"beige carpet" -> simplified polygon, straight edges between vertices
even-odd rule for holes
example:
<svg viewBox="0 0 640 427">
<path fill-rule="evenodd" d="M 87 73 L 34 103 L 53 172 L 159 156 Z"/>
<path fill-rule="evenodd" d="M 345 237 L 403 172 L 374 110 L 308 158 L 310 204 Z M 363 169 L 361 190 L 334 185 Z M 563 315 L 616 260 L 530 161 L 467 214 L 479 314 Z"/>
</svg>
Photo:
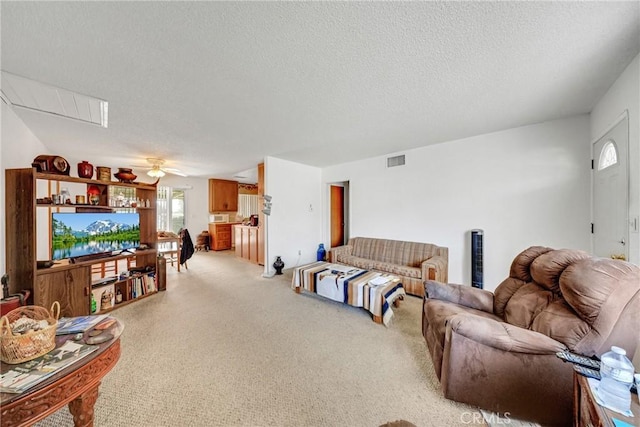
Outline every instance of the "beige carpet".
<svg viewBox="0 0 640 427">
<path fill-rule="evenodd" d="M 169 266 L 167 291 L 115 310 L 112 314 L 124 322 L 121 359 L 113 370 L 104 378 L 95 410 L 95 426 L 376 426 L 397 420 L 406 420 L 418 426 L 443 426 L 482 425 L 477 419 L 479 413 L 473 408 L 444 399 L 432 367 L 420 329 L 421 298 L 409 297 L 401 304 L 388 328 L 374 323 L 366 311 L 337 303 L 309 294 L 295 294 L 290 287 L 291 273 L 271 278 L 261 278 L 263 268 L 236 258 L 231 252 L 197 252 L 180 273 Z M 72 426 L 72 418 L 65 407 L 36 426 Z"/>
</svg>

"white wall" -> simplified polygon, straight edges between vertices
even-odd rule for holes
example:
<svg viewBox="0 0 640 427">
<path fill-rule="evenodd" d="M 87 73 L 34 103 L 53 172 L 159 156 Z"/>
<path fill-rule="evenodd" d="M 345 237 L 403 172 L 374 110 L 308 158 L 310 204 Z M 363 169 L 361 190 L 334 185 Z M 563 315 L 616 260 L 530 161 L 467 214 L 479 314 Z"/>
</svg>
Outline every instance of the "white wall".
<svg viewBox="0 0 640 427">
<path fill-rule="evenodd" d="M 350 237 L 364 236 L 434 243 L 449 248 L 449 282 L 470 284 L 470 229 L 484 229 L 484 288 L 492 290 L 508 275 L 510 263 L 519 252 L 532 245 L 590 250 L 589 226 L 590 222 L 589 117 L 581 116 L 518 128 L 398 153 L 406 155 L 406 166 L 386 168 L 386 156 L 325 168 L 322 174 L 323 187 L 335 181 L 350 181 Z M 329 240 L 329 221 L 326 215 L 323 225 L 325 245 Z M 327 192 L 323 190 L 323 210 L 329 212 Z"/>
<path fill-rule="evenodd" d="M 0 212 L 2 212 L 2 218 L 0 226 L 0 246 L 1 250 L 0 259 L 0 273 L 3 274 L 6 270 L 6 259 L 5 255 L 6 245 L 5 214 L 5 170 L 13 168 L 26 168 L 30 167 L 33 160 L 38 154 L 47 154 L 48 152 L 46 148 L 16 115 L 11 108 L 1 101 L 1 110 L 0 123 L 2 124 L 0 135 L 0 164 L 2 171 L 0 175 Z"/>
<path fill-rule="evenodd" d="M 271 214 L 267 220 L 267 248 L 265 254 L 265 273 L 274 273 L 272 265 L 276 256 L 280 256 L 285 264 L 285 269 L 311 262 L 316 260 L 316 251 L 322 236 L 321 175 L 321 169 L 268 156 L 265 160 L 265 194 L 272 195 L 272 205 Z M 299 249 L 302 255 L 297 255 Z"/>
<path fill-rule="evenodd" d="M 618 78 L 608 91 L 598 102 L 591 113 L 591 142 L 593 143 L 602 137 L 607 130 L 626 110 L 629 116 L 629 163 L 630 169 L 629 218 L 640 216 L 640 55 L 638 55 Z M 640 233 L 629 230 L 629 261 L 640 266 Z"/>
</svg>

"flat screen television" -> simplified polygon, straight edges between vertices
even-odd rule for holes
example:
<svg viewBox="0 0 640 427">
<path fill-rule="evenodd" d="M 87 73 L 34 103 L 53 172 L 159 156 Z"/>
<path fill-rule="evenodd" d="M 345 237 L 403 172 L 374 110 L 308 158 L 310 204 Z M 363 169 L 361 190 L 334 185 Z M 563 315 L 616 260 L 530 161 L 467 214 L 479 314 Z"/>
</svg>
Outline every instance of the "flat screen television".
<svg viewBox="0 0 640 427">
<path fill-rule="evenodd" d="M 140 219 L 138 213 L 117 213 L 107 212 L 103 213 L 53 212 L 51 221 L 52 229 L 52 260 L 58 260 L 89 255 L 113 253 L 115 251 L 122 251 L 138 247 L 140 243 Z"/>
</svg>

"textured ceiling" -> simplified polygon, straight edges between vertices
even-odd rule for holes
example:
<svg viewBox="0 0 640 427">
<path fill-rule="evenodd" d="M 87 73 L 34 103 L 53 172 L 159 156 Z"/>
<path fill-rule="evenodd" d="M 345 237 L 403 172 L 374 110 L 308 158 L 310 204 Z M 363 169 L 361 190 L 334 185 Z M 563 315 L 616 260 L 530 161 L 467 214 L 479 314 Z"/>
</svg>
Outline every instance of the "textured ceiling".
<svg viewBox="0 0 640 427">
<path fill-rule="evenodd" d="M 63 155 L 69 152 L 113 166 L 137 163 L 147 157 L 159 157 L 190 175 L 226 177 L 254 167 L 266 154 L 319 167 L 588 112 L 640 50 L 640 2 L 620 2 L 13 2 L 1 1 L 1 68 L 8 72 L 109 101 L 109 129 L 19 109 L 15 111 L 51 151 Z"/>
</svg>

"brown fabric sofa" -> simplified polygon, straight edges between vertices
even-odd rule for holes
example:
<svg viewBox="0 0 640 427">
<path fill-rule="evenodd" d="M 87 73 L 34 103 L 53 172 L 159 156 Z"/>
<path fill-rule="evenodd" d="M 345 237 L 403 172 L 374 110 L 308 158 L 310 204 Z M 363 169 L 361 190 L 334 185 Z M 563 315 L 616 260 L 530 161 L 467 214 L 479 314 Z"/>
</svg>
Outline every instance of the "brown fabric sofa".
<svg viewBox="0 0 640 427">
<path fill-rule="evenodd" d="M 593 257 L 584 252 L 575 250 L 556 250 L 537 246 L 526 249 L 513 260 L 509 276 L 493 292 L 466 286 L 426 281 L 422 320 L 423 334 L 445 397 L 499 413 L 509 412 L 510 417 L 533 421 L 546 425 L 571 426 L 572 410 L 572 365 L 556 357 L 555 353 L 565 349 L 589 356 L 601 356 L 613 345 L 624 347 L 630 360 L 636 351 L 640 337 L 640 268 L 624 261 Z"/>
<path fill-rule="evenodd" d="M 409 294 L 421 297 L 424 296 L 424 280 L 428 279 L 446 282 L 448 277 L 448 248 L 432 244 L 363 237 L 354 237 L 349 240 L 347 245 L 330 249 L 330 260 L 336 263 L 348 265 L 367 270 L 374 270 L 394 274 L 400 277 L 405 291 Z"/>
</svg>

